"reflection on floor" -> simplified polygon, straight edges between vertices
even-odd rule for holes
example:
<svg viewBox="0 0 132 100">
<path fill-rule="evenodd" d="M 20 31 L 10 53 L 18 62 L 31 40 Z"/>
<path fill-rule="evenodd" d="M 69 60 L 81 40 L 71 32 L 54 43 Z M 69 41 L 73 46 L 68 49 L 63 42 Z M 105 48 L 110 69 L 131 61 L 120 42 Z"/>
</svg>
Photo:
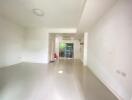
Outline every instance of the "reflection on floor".
<svg viewBox="0 0 132 100">
<path fill-rule="evenodd" d="M 54 63 L 52 63 L 48 65 L 43 64 L 27 63 L 23 63 L 0 69 L 0 100 L 117 100 L 114 96 L 88 69 L 88 68 L 82 66 L 81 62 L 77 60 L 61 60 Z"/>
</svg>

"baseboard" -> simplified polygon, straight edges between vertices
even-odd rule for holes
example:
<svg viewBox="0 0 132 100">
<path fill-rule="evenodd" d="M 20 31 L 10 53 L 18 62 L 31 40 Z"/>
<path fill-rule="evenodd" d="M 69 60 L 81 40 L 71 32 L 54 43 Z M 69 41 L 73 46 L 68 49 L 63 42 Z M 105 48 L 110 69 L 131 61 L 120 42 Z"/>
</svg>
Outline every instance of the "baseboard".
<svg viewBox="0 0 132 100">
<path fill-rule="evenodd" d="M 4 64 L 0 66 L 0 68 L 3 68 L 12 66 L 23 62 L 24 61 L 17 61 L 19 62 L 9 63 L 11 64 L 7 63 L 9 64 Z"/>
<path fill-rule="evenodd" d="M 104 65 L 99 61 L 97 61 L 99 60 L 95 58 L 97 57 L 91 54 L 89 54 L 89 57 L 87 66 L 91 71 L 104 85 L 116 96 L 118 100 L 130 100 L 129 96 L 127 95 L 127 91 L 125 89 L 118 81 L 114 76 L 111 76 L 111 73 L 106 69 L 104 68 L 106 68 L 105 65 Z"/>
<path fill-rule="evenodd" d="M 31 63 L 42 64 L 49 64 L 49 62 L 39 62 L 35 61 L 37 62 L 33 61 L 24 61 L 24 63 Z"/>
<path fill-rule="evenodd" d="M 29 58 L 31 59 L 24 59 L 23 62 L 36 63 L 48 64 L 50 62 L 47 60 L 41 60 L 43 59 L 39 60 L 37 59 L 33 59 Z"/>
<path fill-rule="evenodd" d="M 125 100 L 126 99 L 122 99 L 124 98 L 122 97 L 114 90 L 110 84 L 101 77 L 98 77 L 101 75 L 99 75 L 92 70 L 92 69 L 87 66 L 94 75 L 107 87 L 112 93 L 114 95 L 118 98 L 117 99 L 121 100 Z"/>
</svg>

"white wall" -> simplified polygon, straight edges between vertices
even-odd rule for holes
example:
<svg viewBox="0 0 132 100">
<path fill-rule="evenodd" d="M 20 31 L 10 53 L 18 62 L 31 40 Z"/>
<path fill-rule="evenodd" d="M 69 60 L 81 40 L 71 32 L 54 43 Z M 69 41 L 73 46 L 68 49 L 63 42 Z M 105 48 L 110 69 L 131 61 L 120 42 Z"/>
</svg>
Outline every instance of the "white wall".
<svg viewBox="0 0 132 100">
<path fill-rule="evenodd" d="M 55 47 L 55 36 L 53 36 L 49 34 L 49 61 L 53 61 L 54 59 Z"/>
<path fill-rule="evenodd" d="M 0 19 L 0 67 L 2 67 L 18 63 L 22 61 L 23 53 L 22 53 L 23 51 L 23 47 L 22 49 L 23 43 L 23 36 L 24 30 L 17 25 L 5 19 L 1 18 Z"/>
<path fill-rule="evenodd" d="M 26 62 L 39 63 L 48 63 L 49 61 L 49 54 L 48 50 L 49 46 L 48 41 L 49 43 L 49 39 L 48 34 L 49 36 L 47 29 L 42 28 L 39 28 L 35 29 L 28 29 L 27 32 L 25 43 L 24 47 L 25 49 L 25 58 L 24 58 Z"/>
<path fill-rule="evenodd" d="M 88 65 L 97 76 L 112 90 L 115 94 L 119 96 L 121 100 L 130 100 L 130 99 L 132 95 L 132 77 L 131 79 L 132 73 L 132 26 L 132 0 L 119 0 L 117 3 L 98 23 L 89 33 L 89 37 L 88 46 L 89 44 L 88 53 Z"/>
<path fill-rule="evenodd" d="M 61 40 L 62 42 L 62 37 L 60 36 L 56 36 L 55 39 L 55 52 L 59 57 L 59 47 Z"/>
<path fill-rule="evenodd" d="M 81 33 L 89 31 L 89 30 L 92 26 L 93 28 L 96 23 L 102 16 L 103 15 L 104 15 L 106 11 L 107 13 L 108 8 L 109 10 L 117 0 L 84 0 L 87 2 L 85 2 L 83 11 L 81 17 L 78 27 L 78 32 Z"/>
<path fill-rule="evenodd" d="M 84 54 L 84 44 L 82 45 L 80 45 L 80 59 L 83 64 Z M 80 43 L 84 43 L 84 36 L 80 39 Z"/>
<path fill-rule="evenodd" d="M 87 66 L 88 56 L 88 33 L 86 31 L 84 34 L 84 45 L 83 58 L 83 65 L 86 66 Z"/>
</svg>

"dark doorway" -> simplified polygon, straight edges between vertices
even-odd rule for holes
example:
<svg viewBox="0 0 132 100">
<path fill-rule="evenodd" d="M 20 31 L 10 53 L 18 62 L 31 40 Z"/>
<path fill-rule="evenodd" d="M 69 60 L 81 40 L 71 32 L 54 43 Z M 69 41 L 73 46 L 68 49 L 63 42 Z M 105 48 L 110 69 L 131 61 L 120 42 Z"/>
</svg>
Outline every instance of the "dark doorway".
<svg viewBox="0 0 132 100">
<path fill-rule="evenodd" d="M 60 57 L 69 58 L 73 58 L 74 54 L 73 56 L 74 52 L 74 48 L 73 43 L 60 43 L 59 50 L 59 55 Z"/>
</svg>

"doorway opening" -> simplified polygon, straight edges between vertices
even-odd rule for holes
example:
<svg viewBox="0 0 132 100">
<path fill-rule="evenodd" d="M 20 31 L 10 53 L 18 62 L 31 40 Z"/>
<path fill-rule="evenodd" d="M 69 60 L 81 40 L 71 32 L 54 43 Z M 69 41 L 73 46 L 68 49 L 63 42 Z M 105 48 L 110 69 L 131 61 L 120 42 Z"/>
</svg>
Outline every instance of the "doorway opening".
<svg viewBox="0 0 132 100">
<path fill-rule="evenodd" d="M 74 54 L 74 44 L 72 43 L 65 43 L 61 42 L 59 45 L 59 57 L 62 58 L 73 58 Z"/>
</svg>

